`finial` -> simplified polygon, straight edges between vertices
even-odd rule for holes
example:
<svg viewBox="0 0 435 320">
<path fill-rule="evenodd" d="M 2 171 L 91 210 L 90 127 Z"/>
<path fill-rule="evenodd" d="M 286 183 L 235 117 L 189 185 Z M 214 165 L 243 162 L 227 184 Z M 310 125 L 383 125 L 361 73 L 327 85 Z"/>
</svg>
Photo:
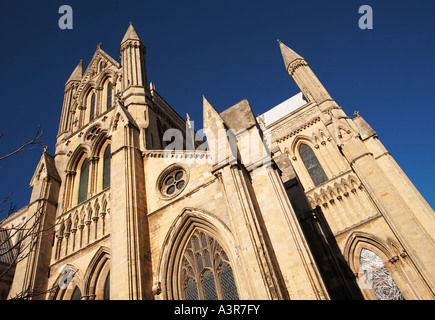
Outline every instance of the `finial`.
<svg viewBox="0 0 435 320">
<path fill-rule="evenodd" d="M 266 126 L 263 116 L 261 116 L 258 114 L 257 113 L 257 117 L 259 121 L 261 129 L 263 130 L 267 127 Z"/>
<path fill-rule="evenodd" d="M 360 116 L 359 111 L 354 111 L 354 113 L 353 114 L 358 117 Z"/>
<path fill-rule="evenodd" d="M 44 146 L 44 153 L 46 153 L 48 151 L 49 147 L 48 146 Z"/>
<path fill-rule="evenodd" d="M 190 117 L 188 113 L 186 113 L 186 122 L 189 128 L 191 129 L 192 128 L 191 121 Z"/>
<path fill-rule="evenodd" d="M 101 41 L 97 46 L 98 49 L 100 49 L 103 43 Z"/>
<path fill-rule="evenodd" d="M 281 42 L 280 39 L 277 39 L 277 41 L 280 45 Z"/>
<path fill-rule="evenodd" d="M 129 24 L 130 26 L 134 24 L 130 21 Z"/>
</svg>

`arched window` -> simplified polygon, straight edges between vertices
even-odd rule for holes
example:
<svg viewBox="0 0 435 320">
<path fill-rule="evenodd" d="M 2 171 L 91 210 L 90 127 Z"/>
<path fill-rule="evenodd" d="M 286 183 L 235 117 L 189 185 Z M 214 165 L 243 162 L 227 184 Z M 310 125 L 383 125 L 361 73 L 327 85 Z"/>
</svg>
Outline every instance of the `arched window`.
<svg viewBox="0 0 435 320">
<path fill-rule="evenodd" d="M 106 148 L 104 153 L 103 162 L 103 190 L 109 187 L 110 187 L 110 173 L 111 153 L 111 147 L 109 143 Z"/>
<path fill-rule="evenodd" d="M 228 256 L 218 242 L 206 233 L 197 230 L 193 235 L 189 241 L 183 256 L 181 278 L 180 278 L 184 299 L 189 300 L 238 300 L 239 298 L 233 273 Z"/>
<path fill-rule="evenodd" d="M 78 192 L 78 204 L 82 203 L 83 202 L 87 199 L 88 190 L 89 170 L 89 161 L 86 157 L 82 163 L 80 171 L 79 189 Z"/>
<path fill-rule="evenodd" d="M 111 109 L 112 107 L 112 83 L 109 81 L 107 85 L 107 97 L 106 106 L 107 110 Z"/>
<path fill-rule="evenodd" d="M 81 300 L 82 296 L 81 290 L 80 290 L 78 286 L 76 286 L 71 296 L 71 300 Z"/>
<path fill-rule="evenodd" d="M 315 186 L 317 186 L 329 180 L 324 171 L 312 149 L 306 144 L 301 144 L 299 148 L 299 153 L 302 160 Z"/>
<path fill-rule="evenodd" d="M 360 263 L 362 271 L 363 271 L 368 284 L 371 288 L 376 296 L 380 300 L 404 300 L 401 292 L 394 281 L 390 273 L 383 262 L 381 258 L 373 252 L 365 248 L 361 250 L 360 259 Z"/>
<path fill-rule="evenodd" d="M 103 300 L 110 300 L 110 270 L 109 273 L 108 273 L 105 281 L 104 286 Z"/>
<path fill-rule="evenodd" d="M 95 93 L 92 93 L 90 104 L 90 121 L 94 120 L 95 114 Z"/>
</svg>

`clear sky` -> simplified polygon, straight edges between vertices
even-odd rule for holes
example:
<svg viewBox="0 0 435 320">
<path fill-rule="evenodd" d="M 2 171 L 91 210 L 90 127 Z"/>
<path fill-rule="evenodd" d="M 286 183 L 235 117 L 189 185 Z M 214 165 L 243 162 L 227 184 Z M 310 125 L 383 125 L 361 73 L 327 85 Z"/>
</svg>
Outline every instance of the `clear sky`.
<svg viewBox="0 0 435 320">
<path fill-rule="evenodd" d="M 49 146 L 49 154 L 54 154 L 65 82 L 81 58 L 87 66 L 99 43 L 103 43 L 102 49 L 119 62 L 119 44 L 131 20 L 147 48 L 148 80 L 154 83 L 158 92 L 183 116 L 188 111 L 197 129 L 202 128 L 202 97 L 203 93 L 218 111 L 222 111 L 243 99 L 247 98 L 255 114 L 260 114 L 300 92 L 285 70 L 277 41 L 279 39 L 306 59 L 324 86 L 350 117 L 356 109 L 377 132 L 382 142 L 431 206 L 435 207 L 434 187 L 435 171 L 433 166 L 435 154 L 434 105 L 435 41 L 435 0 L 401 0 L 369 1 L 365 0 L 243 1 L 234 0 L 196 1 L 133 1 L 97 0 L 32 1 L 2 0 L 0 4 L 0 19 L 1 41 L 0 60 L 2 64 L 0 111 L 0 156 L 32 138 L 39 124 L 44 131 L 43 144 Z M 42 146 L 0 162 L 0 199 L 13 191 L 13 203 L 20 208 L 29 202 L 31 191 L 29 183 L 43 151 Z M 69 4 L 73 10 L 73 30 L 61 30 L 58 25 L 60 5 Z M 373 30 L 361 30 L 357 24 L 362 15 L 357 11 L 364 4 L 373 8 Z"/>
</svg>

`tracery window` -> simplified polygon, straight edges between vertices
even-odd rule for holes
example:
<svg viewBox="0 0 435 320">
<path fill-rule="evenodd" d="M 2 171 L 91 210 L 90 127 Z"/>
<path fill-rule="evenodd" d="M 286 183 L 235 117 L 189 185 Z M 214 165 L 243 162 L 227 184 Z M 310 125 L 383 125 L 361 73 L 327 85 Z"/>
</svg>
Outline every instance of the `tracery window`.
<svg viewBox="0 0 435 320">
<path fill-rule="evenodd" d="M 91 142 L 95 140 L 101 131 L 101 128 L 98 126 L 94 126 L 90 131 L 86 137 L 86 140 Z"/>
<path fill-rule="evenodd" d="M 162 192 L 170 196 L 174 194 L 177 190 L 182 190 L 184 187 L 186 183 L 184 178 L 185 174 L 184 170 L 180 169 L 181 170 L 175 170 L 168 175 L 165 180 Z"/>
<path fill-rule="evenodd" d="M 401 292 L 394 281 L 390 273 L 383 262 L 381 258 L 373 252 L 369 250 L 364 248 L 361 252 L 360 257 L 360 263 L 368 284 L 369 284 L 377 298 L 380 300 L 404 300 Z"/>
<path fill-rule="evenodd" d="M 299 148 L 299 153 L 302 160 L 315 186 L 317 186 L 329 180 L 324 171 L 312 149 L 306 144 L 301 144 Z"/>
<path fill-rule="evenodd" d="M 189 176 L 185 168 L 181 166 L 175 165 L 176 166 L 171 166 L 163 171 L 158 179 L 157 183 L 157 187 L 159 191 L 160 195 L 162 195 L 165 199 L 169 199 L 174 197 L 180 194 L 184 190 L 187 185 L 188 180 Z"/>
<path fill-rule="evenodd" d="M 87 199 L 88 190 L 89 170 L 89 161 L 87 158 L 83 160 L 80 171 L 79 189 L 78 192 L 78 204 L 82 203 L 83 202 Z"/>
<path fill-rule="evenodd" d="M 218 242 L 212 237 L 202 231 L 197 230 L 190 239 L 182 259 L 181 286 L 185 300 L 238 300 L 239 298 L 231 265 L 228 256 Z"/>
</svg>

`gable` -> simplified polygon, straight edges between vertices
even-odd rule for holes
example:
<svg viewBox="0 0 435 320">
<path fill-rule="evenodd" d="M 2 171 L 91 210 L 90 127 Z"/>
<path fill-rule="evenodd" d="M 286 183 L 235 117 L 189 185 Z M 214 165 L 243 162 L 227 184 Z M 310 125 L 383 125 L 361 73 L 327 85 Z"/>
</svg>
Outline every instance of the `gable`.
<svg viewBox="0 0 435 320">
<path fill-rule="evenodd" d="M 105 76 L 109 74 L 114 75 L 113 68 L 120 69 L 121 65 L 101 49 L 101 44 L 100 44 L 94 54 L 84 73 L 79 86 L 76 93 L 75 98 L 77 98 L 82 95 L 87 88 L 90 81 L 94 82 L 98 86 L 101 81 L 104 81 Z"/>
<path fill-rule="evenodd" d="M 35 183 L 41 179 L 41 178 L 48 177 L 60 182 L 62 180 L 61 179 L 56 168 L 54 158 L 50 155 L 44 149 L 44 151 L 38 164 L 34 174 L 30 182 L 30 186 L 33 187 Z"/>
</svg>

